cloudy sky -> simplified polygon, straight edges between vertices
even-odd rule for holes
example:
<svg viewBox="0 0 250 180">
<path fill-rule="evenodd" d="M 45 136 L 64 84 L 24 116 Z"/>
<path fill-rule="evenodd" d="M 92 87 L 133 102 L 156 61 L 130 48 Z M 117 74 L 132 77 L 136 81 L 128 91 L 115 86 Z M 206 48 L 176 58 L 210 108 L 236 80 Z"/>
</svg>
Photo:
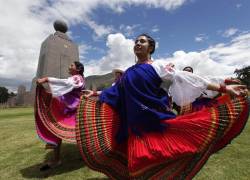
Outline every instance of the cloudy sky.
<svg viewBox="0 0 250 180">
<path fill-rule="evenodd" d="M 109 72 L 114 68 L 120 68 L 125 69 L 136 62 L 132 50 L 134 37 L 142 33 L 147 33 L 154 37 L 157 42 L 157 50 L 153 56 L 154 60 L 161 59 L 175 63 L 177 68 L 181 69 L 188 65 L 194 68 L 195 73 L 202 75 L 232 75 L 235 69 L 250 65 L 250 0 L 59 0 L 9 0 L 0 2 L 0 86 L 4 86 L 15 92 L 18 85 L 24 84 L 29 91 L 31 81 L 36 73 L 41 42 L 48 36 L 54 32 L 53 23 L 56 19 L 61 19 L 67 22 L 69 26 L 69 30 L 68 34 L 73 41 L 78 44 L 80 53 L 80 61 L 85 64 L 85 75 L 104 74 Z"/>
</svg>

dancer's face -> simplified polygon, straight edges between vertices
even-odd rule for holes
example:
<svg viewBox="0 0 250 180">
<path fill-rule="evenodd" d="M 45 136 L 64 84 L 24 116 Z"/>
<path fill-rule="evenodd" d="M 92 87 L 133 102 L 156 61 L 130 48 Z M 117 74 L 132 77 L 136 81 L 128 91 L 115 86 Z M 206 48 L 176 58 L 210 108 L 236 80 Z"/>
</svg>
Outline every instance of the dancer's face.
<svg viewBox="0 0 250 180">
<path fill-rule="evenodd" d="M 114 74 L 115 78 L 115 81 L 119 80 L 121 78 L 122 74 L 121 72 L 115 72 L 115 76 Z"/>
<path fill-rule="evenodd" d="M 74 75 L 78 73 L 75 63 L 71 63 L 68 68 L 68 71 L 70 75 Z"/>
<path fill-rule="evenodd" d="M 140 56 L 145 56 L 150 55 L 151 50 L 152 52 L 152 46 L 151 48 L 148 40 L 146 36 L 140 36 L 135 40 L 134 51 L 134 52 L 137 57 Z"/>
</svg>

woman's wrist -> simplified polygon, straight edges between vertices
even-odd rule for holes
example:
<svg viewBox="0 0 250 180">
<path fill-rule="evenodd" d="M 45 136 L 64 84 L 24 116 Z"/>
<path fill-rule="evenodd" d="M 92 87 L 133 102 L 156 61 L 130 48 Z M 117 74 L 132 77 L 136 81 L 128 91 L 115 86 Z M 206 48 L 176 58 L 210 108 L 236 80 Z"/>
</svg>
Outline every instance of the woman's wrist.
<svg viewBox="0 0 250 180">
<path fill-rule="evenodd" d="M 223 93 L 227 93 L 227 90 L 226 85 L 220 84 L 220 86 L 218 90 L 218 92 Z"/>
<path fill-rule="evenodd" d="M 98 96 L 97 90 L 96 92 L 94 89 L 93 94 L 93 96 Z"/>
<path fill-rule="evenodd" d="M 47 83 L 48 81 L 48 77 L 44 77 L 44 82 Z"/>
<path fill-rule="evenodd" d="M 48 77 L 44 77 L 44 78 L 37 79 L 37 83 L 40 84 L 42 84 L 48 82 Z"/>
<path fill-rule="evenodd" d="M 228 84 L 232 82 L 232 79 L 230 78 L 226 78 L 224 81 L 225 84 Z"/>
<path fill-rule="evenodd" d="M 93 91 L 93 96 L 99 96 L 100 95 L 102 91 Z"/>
</svg>

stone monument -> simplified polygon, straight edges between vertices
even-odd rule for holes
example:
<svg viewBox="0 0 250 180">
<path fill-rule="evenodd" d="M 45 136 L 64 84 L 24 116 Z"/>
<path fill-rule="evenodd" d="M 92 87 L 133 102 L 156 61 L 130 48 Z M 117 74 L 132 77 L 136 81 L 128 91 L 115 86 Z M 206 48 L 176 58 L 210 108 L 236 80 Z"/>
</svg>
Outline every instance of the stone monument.
<svg viewBox="0 0 250 180">
<path fill-rule="evenodd" d="M 38 64 L 36 76 L 32 81 L 31 92 L 34 98 L 35 89 L 36 85 L 36 79 L 39 78 L 47 76 L 51 77 L 62 78 L 66 78 L 69 76 L 68 72 L 68 68 L 71 63 L 75 61 L 79 61 L 79 55 L 78 46 L 74 43 L 70 39 L 66 33 L 68 29 L 68 27 L 66 23 L 60 20 L 56 20 L 54 23 L 54 28 L 56 32 L 55 33 L 50 35 L 42 42 L 40 50 L 40 54 Z"/>
<path fill-rule="evenodd" d="M 71 63 L 75 61 L 79 61 L 79 57 L 78 46 L 72 42 L 69 38 L 66 33 L 68 29 L 67 24 L 64 22 L 58 20 L 54 22 L 54 27 L 56 31 L 55 33 L 51 35 L 43 42 L 41 46 L 39 59 L 37 71 L 36 78 L 40 78 L 46 76 L 61 78 L 67 78 L 68 76 L 68 67 Z"/>
</svg>

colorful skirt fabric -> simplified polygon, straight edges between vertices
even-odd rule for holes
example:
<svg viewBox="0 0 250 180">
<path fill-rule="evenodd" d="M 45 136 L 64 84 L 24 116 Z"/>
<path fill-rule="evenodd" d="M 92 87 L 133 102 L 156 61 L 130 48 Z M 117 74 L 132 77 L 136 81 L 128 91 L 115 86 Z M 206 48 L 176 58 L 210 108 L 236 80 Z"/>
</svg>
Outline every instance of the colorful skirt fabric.
<svg viewBox="0 0 250 180">
<path fill-rule="evenodd" d="M 226 97 L 228 96 L 220 96 L 216 98 L 204 98 L 202 97 L 195 100 L 194 102 L 182 107 L 178 107 L 180 108 L 179 113 L 181 115 L 182 115 L 198 111 L 204 108 L 212 107 L 213 106 L 219 103 L 220 104 L 224 102 L 227 98 Z"/>
<path fill-rule="evenodd" d="M 209 108 L 204 108 L 199 111 L 179 116 L 173 119 L 169 119 L 163 122 L 168 124 L 168 128 L 163 132 L 152 132 L 146 133 L 141 136 L 137 136 L 129 131 L 128 140 L 122 144 L 118 144 L 114 138 L 119 128 L 120 121 L 117 113 L 107 104 L 89 99 L 82 98 L 77 115 L 76 136 L 78 145 L 82 156 L 86 164 L 93 169 L 104 173 L 109 177 L 113 179 L 190 179 L 198 172 L 208 159 L 210 155 L 216 152 L 225 146 L 242 131 L 247 121 L 249 114 L 249 100 L 239 97 L 232 99 L 225 95 L 218 103 Z"/>
<path fill-rule="evenodd" d="M 76 113 L 74 114 L 68 114 L 68 115 L 64 113 L 65 106 L 59 99 L 52 97 L 51 93 L 46 92 L 45 88 L 41 86 L 38 86 L 36 90 L 35 109 L 35 120 L 37 133 L 39 137 L 47 143 L 57 145 L 62 141 L 60 140 L 64 140 L 68 142 L 76 142 L 75 134 L 76 118 Z"/>
</svg>

